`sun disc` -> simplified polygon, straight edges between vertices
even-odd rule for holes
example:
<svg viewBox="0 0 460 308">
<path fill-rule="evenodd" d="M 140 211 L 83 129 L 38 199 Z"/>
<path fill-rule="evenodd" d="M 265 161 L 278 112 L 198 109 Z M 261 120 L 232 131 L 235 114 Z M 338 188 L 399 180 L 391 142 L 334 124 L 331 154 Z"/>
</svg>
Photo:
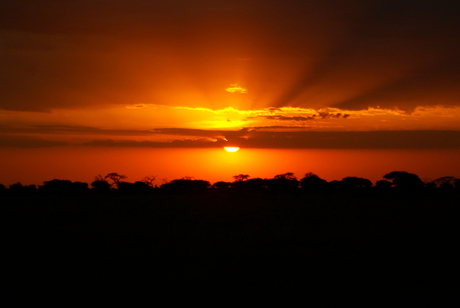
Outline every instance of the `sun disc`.
<svg viewBox="0 0 460 308">
<path fill-rule="evenodd" d="M 229 152 L 235 152 L 239 150 L 239 147 L 224 147 L 225 150 Z"/>
</svg>

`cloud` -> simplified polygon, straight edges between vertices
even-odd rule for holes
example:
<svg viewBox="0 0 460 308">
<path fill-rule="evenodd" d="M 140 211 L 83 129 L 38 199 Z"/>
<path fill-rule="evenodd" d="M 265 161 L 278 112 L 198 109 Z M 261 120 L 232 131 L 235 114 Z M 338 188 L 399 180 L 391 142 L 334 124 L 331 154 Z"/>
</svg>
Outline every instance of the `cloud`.
<svg viewBox="0 0 460 308">
<path fill-rule="evenodd" d="M 350 116 L 349 114 L 335 113 L 336 114 L 326 111 L 320 111 L 319 110 L 318 115 L 321 119 L 338 118 L 348 118 Z"/>
<path fill-rule="evenodd" d="M 48 140 L 41 138 L 37 137 L 25 136 L 4 136 L 0 135 L 0 147 L 5 147 L 28 148 L 36 148 L 45 147 L 60 146 L 69 145 L 69 143 L 64 141 L 60 141 Z"/>
<path fill-rule="evenodd" d="M 227 92 L 232 93 L 239 93 L 243 94 L 247 93 L 247 89 L 246 89 L 242 87 L 237 84 L 231 84 L 231 86 L 227 88 L 226 89 Z"/>
<path fill-rule="evenodd" d="M 268 109 L 277 115 L 258 115 L 254 116 L 246 117 L 246 120 L 259 119 L 263 119 L 271 121 L 283 121 L 304 122 L 319 119 L 343 118 L 345 119 L 351 116 L 348 114 L 343 114 L 340 112 L 335 113 L 324 110 L 320 110 L 314 113 L 311 112 L 311 110 L 305 110 L 299 109 L 294 111 L 290 110 L 288 111 L 283 108 L 273 109 Z M 281 114 L 296 114 L 296 113 L 300 115 L 287 116 Z M 309 114 L 305 116 L 300 114 Z"/>
<path fill-rule="evenodd" d="M 169 142 L 144 141 L 122 140 L 114 140 L 110 139 L 100 140 L 93 140 L 84 144 L 84 145 L 89 146 L 118 147 L 137 147 L 160 148 L 201 148 L 222 147 L 226 145 L 226 143 L 222 138 L 216 141 L 212 141 L 203 137 L 198 139 L 176 140 Z"/>
<path fill-rule="evenodd" d="M 307 117 L 303 116 L 292 116 L 272 115 L 265 115 L 267 116 L 262 116 L 248 117 L 245 119 L 251 119 L 262 118 L 267 120 L 282 121 L 291 121 L 302 122 L 312 120 L 316 119 L 315 118 L 315 116 L 311 116 Z"/>
<path fill-rule="evenodd" d="M 237 132 L 225 132 L 226 139 L 211 140 L 211 138 L 205 138 L 182 140 L 175 140 L 170 142 L 137 141 L 127 140 L 94 140 L 88 143 L 89 146 L 145 147 L 157 148 L 161 147 L 186 148 L 217 148 L 230 145 L 245 148 L 268 148 L 291 149 L 423 149 L 460 148 L 460 131 L 384 131 L 362 132 L 338 132 L 280 131 L 270 131 L 268 127 L 263 130 L 244 130 Z"/>
<path fill-rule="evenodd" d="M 275 126 L 249 127 L 237 130 L 210 130 L 179 128 L 159 128 L 139 131 L 135 130 L 107 130 L 90 127 L 57 126 L 16 128 L 6 127 L 0 127 L 0 146 L 7 147 L 34 147 L 76 145 L 84 144 L 91 146 L 142 147 L 207 148 L 221 147 L 230 145 L 245 148 L 258 148 L 301 149 L 314 148 L 347 149 L 417 149 L 460 148 L 460 131 L 445 130 L 367 131 L 313 131 L 309 128 L 304 126 L 293 126 L 273 125 Z M 68 136 L 76 139 L 71 142 Z"/>
<path fill-rule="evenodd" d="M 139 104 L 135 105 L 129 105 L 124 108 L 128 109 L 142 109 L 146 107 L 146 105 L 144 104 Z"/>
</svg>

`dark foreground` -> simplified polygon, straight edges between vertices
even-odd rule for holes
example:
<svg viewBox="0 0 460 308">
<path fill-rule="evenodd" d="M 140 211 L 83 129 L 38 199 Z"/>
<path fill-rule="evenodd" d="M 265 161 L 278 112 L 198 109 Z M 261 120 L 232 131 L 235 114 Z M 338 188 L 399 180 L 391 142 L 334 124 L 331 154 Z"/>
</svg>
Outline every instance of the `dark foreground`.
<svg viewBox="0 0 460 308">
<path fill-rule="evenodd" d="M 133 287 L 154 290 L 211 290 L 263 292 L 282 291 L 324 294 L 325 298 L 338 292 L 359 297 L 363 294 L 375 294 L 377 301 L 403 294 L 405 303 L 422 303 L 429 298 L 443 300 L 454 290 L 450 281 L 458 262 L 456 251 L 458 244 L 457 230 L 460 195 L 456 192 L 391 192 L 351 192 L 287 194 L 247 194 L 121 195 L 0 195 L 3 231 L 3 277 L 10 287 L 26 290 L 51 290 L 70 288 L 116 288 Z"/>
</svg>

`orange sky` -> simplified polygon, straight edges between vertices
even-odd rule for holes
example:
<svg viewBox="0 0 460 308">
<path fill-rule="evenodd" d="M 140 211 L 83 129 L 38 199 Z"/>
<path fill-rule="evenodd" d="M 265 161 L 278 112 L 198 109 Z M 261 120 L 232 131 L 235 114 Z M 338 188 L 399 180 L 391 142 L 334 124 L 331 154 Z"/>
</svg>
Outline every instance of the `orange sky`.
<svg viewBox="0 0 460 308">
<path fill-rule="evenodd" d="M 156 176 L 155 184 L 160 185 L 165 181 L 187 177 L 206 180 L 212 183 L 219 181 L 233 181 L 233 176 L 239 174 L 247 174 L 254 178 L 272 178 L 276 175 L 292 171 L 299 180 L 308 172 L 312 172 L 329 181 L 341 179 L 348 176 L 364 177 L 374 182 L 382 179 L 385 174 L 395 170 L 404 170 L 418 175 L 423 180 L 428 182 L 444 176 L 460 177 L 460 160 L 457 159 L 460 154 L 459 149 L 433 150 L 417 150 L 367 149 L 363 150 L 345 149 L 242 149 L 232 154 L 220 149 L 174 149 L 162 148 L 158 149 L 125 147 L 85 147 L 81 148 L 71 147 L 30 148 L 26 150 L 18 148 L 0 149 L 0 183 L 7 185 L 19 182 L 25 185 L 34 184 L 39 185 L 52 179 L 67 179 L 91 183 L 98 174 L 104 176 L 113 171 L 127 176 L 126 181 L 132 182 L 140 181 L 147 176 Z"/>
<path fill-rule="evenodd" d="M 0 147 L 5 149 L 73 146 L 154 148 L 169 147 L 209 148 L 235 144 L 250 148 L 451 149 L 460 147 L 460 27 L 457 14 L 460 10 L 459 1 L 372 0 L 264 1 L 181 0 L 159 1 L 102 1 L 21 0 L 0 2 Z"/>
</svg>

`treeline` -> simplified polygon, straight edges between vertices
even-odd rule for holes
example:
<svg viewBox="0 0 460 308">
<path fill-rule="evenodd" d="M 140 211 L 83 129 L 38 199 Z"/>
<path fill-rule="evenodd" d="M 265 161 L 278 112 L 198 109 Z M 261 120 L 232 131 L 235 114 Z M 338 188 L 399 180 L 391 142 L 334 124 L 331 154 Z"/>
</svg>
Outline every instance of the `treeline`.
<svg viewBox="0 0 460 308">
<path fill-rule="evenodd" d="M 460 179 L 450 176 L 442 177 L 427 183 L 423 182 L 417 175 L 403 171 L 394 171 L 384 175 L 382 180 L 373 183 L 368 179 L 357 177 L 346 177 L 341 180 L 335 180 L 328 182 L 312 172 L 306 173 L 304 177 L 299 180 L 290 172 L 277 175 L 271 179 L 253 178 L 246 174 L 235 175 L 233 182 L 219 181 L 213 184 L 205 180 L 199 180 L 188 177 L 173 180 L 169 182 L 165 181 L 159 186 L 155 184 L 156 176 L 149 176 L 140 181 L 132 182 L 123 181 L 127 176 L 116 173 L 109 173 L 105 177 L 98 175 L 92 183 L 76 182 L 55 179 L 50 181 L 45 181 L 42 186 L 30 185 L 23 185 L 18 182 L 7 187 L 0 183 L 0 193 L 50 193 L 73 194 L 96 193 L 117 193 L 140 194 L 157 192 L 174 193 L 203 193 L 212 191 L 223 192 L 278 192 L 282 193 L 303 192 L 334 191 L 379 190 L 395 189 L 400 190 L 426 190 L 431 189 L 460 190 Z"/>
<path fill-rule="evenodd" d="M 435 296 L 436 303 L 448 293 L 456 296 L 458 292 L 452 280 L 452 270 L 458 263 L 456 248 L 460 198 L 459 180 L 450 176 L 425 184 L 418 176 L 404 172 L 390 172 L 375 184 L 364 178 L 351 177 L 329 182 L 311 173 L 297 180 L 292 173 L 281 174 L 269 179 L 252 178 L 244 174 L 235 175 L 234 181 L 213 183 L 189 178 L 178 179 L 156 186 L 154 176 L 135 183 L 126 182 L 126 176 L 114 173 L 97 177 L 91 184 L 59 180 L 48 181 L 39 187 L 14 184 L 0 193 L 0 223 L 5 231 L 2 244 L 3 279 L 13 291 L 22 290 L 54 295 L 64 290 L 107 290 L 111 294 L 116 290 L 142 290 L 157 297 L 170 291 L 178 294 L 189 289 L 203 297 L 226 289 L 233 294 L 252 292 L 261 298 L 267 294 L 288 294 L 293 291 L 304 296 L 310 303 L 311 294 L 318 294 L 321 299 L 333 298 L 342 301 L 345 293 L 355 300 L 366 294 L 380 303 L 384 298 L 408 306 L 426 306 L 426 297 L 437 288 L 443 290 L 442 296 Z"/>
</svg>

